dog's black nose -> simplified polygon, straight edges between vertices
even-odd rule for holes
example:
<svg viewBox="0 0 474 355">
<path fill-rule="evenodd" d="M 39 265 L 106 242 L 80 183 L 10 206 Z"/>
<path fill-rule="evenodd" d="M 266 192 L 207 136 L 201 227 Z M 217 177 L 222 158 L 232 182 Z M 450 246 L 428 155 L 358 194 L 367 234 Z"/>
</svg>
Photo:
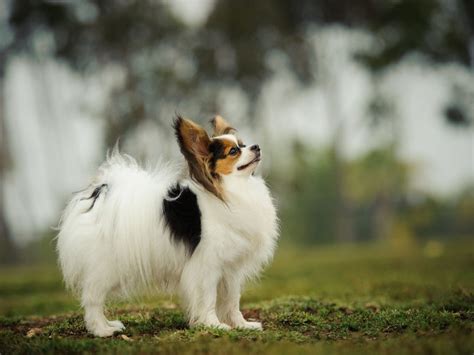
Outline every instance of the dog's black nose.
<svg viewBox="0 0 474 355">
<path fill-rule="evenodd" d="M 252 145 L 250 148 L 250 150 L 260 152 L 260 148 L 259 145 L 255 144 L 256 145 Z"/>
</svg>

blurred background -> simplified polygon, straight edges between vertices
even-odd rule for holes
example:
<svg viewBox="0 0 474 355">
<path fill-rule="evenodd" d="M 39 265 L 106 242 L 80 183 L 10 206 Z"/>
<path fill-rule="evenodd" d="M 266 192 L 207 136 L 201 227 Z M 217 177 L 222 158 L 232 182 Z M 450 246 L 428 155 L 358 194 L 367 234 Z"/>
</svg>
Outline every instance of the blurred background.
<svg viewBox="0 0 474 355">
<path fill-rule="evenodd" d="M 205 125 L 218 112 L 236 127 L 246 142 L 259 142 L 266 156 L 261 173 L 267 178 L 277 200 L 282 227 L 282 245 L 302 246 L 343 243 L 378 243 L 401 249 L 421 248 L 428 257 L 441 255 L 447 242 L 463 239 L 471 242 L 474 235 L 474 4 L 469 0 L 319 0 L 238 0 L 109 0 L 5 0 L 0 2 L 0 263 L 54 262 L 54 227 L 71 193 L 85 187 L 108 150 L 120 138 L 121 149 L 143 161 L 154 161 L 161 157 L 181 159 L 170 126 L 176 111 Z"/>
</svg>

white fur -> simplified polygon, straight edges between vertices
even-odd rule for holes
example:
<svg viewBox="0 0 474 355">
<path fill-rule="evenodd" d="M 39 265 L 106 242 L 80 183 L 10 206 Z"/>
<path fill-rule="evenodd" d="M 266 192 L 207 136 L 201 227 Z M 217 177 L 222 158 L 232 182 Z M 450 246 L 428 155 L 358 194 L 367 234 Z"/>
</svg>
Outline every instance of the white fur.
<svg viewBox="0 0 474 355">
<path fill-rule="evenodd" d="M 65 209 L 61 222 L 57 243 L 60 264 L 66 285 L 80 297 L 85 313 L 86 328 L 96 336 L 111 336 L 114 332 L 123 330 L 125 326 L 119 321 L 108 321 L 104 314 L 104 303 L 109 296 L 127 296 L 152 289 L 178 293 L 182 296 L 191 325 L 199 324 L 224 328 L 237 327 L 261 329 L 261 323 L 245 321 L 239 309 L 241 288 L 246 279 L 256 276 L 262 268 L 272 257 L 278 235 L 277 216 L 269 190 L 261 178 L 252 175 L 257 164 L 253 164 L 250 168 L 223 177 L 223 188 L 226 199 L 225 204 L 193 181 L 181 176 L 179 169 L 163 164 L 153 171 L 140 168 L 132 158 L 115 153 L 99 168 L 99 173 L 89 188 L 76 194 Z M 168 189 L 178 181 L 187 186 L 196 194 L 202 217 L 202 229 L 201 240 L 192 256 L 187 255 L 184 245 L 173 241 L 163 219 L 162 204 Z M 95 188 L 103 184 L 107 184 L 91 211 L 87 212 L 93 202 L 89 198 Z M 243 148 L 239 164 L 248 162 L 254 157 L 248 148 Z"/>
</svg>

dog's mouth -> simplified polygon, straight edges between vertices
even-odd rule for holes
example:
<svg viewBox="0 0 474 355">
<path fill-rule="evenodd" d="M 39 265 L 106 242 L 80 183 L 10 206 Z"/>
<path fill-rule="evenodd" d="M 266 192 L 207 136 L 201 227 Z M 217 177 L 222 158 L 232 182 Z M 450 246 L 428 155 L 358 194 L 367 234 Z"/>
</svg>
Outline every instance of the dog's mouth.
<svg viewBox="0 0 474 355">
<path fill-rule="evenodd" d="M 238 167 L 237 170 L 243 170 L 251 166 L 252 165 L 257 163 L 260 162 L 261 158 L 260 154 L 259 154 L 252 160 L 248 163 L 244 165 Z"/>
</svg>

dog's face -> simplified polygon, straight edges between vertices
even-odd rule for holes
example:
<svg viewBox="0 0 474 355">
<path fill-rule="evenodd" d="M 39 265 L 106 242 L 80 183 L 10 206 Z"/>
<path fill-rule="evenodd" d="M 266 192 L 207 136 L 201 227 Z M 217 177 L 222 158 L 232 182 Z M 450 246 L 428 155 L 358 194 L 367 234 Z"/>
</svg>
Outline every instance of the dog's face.
<svg viewBox="0 0 474 355">
<path fill-rule="evenodd" d="M 179 117 L 174 121 L 175 132 L 182 152 L 188 163 L 190 171 L 191 177 L 219 198 L 223 199 L 222 191 L 220 182 L 222 177 L 227 176 L 234 176 L 249 177 L 256 169 L 261 159 L 261 152 L 258 145 L 246 146 L 236 135 L 236 130 L 232 127 L 220 116 L 217 116 L 211 121 L 214 128 L 214 133 L 210 138 L 206 131 L 200 126 L 190 120 Z"/>
<path fill-rule="evenodd" d="M 217 174 L 221 176 L 228 175 L 248 176 L 254 172 L 261 159 L 261 153 L 258 145 L 253 145 L 249 147 L 245 145 L 234 136 L 230 134 L 216 136 L 212 138 L 209 150 L 211 154 L 210 163 L 210 167 L 211 173 Z"/>
</svg>

